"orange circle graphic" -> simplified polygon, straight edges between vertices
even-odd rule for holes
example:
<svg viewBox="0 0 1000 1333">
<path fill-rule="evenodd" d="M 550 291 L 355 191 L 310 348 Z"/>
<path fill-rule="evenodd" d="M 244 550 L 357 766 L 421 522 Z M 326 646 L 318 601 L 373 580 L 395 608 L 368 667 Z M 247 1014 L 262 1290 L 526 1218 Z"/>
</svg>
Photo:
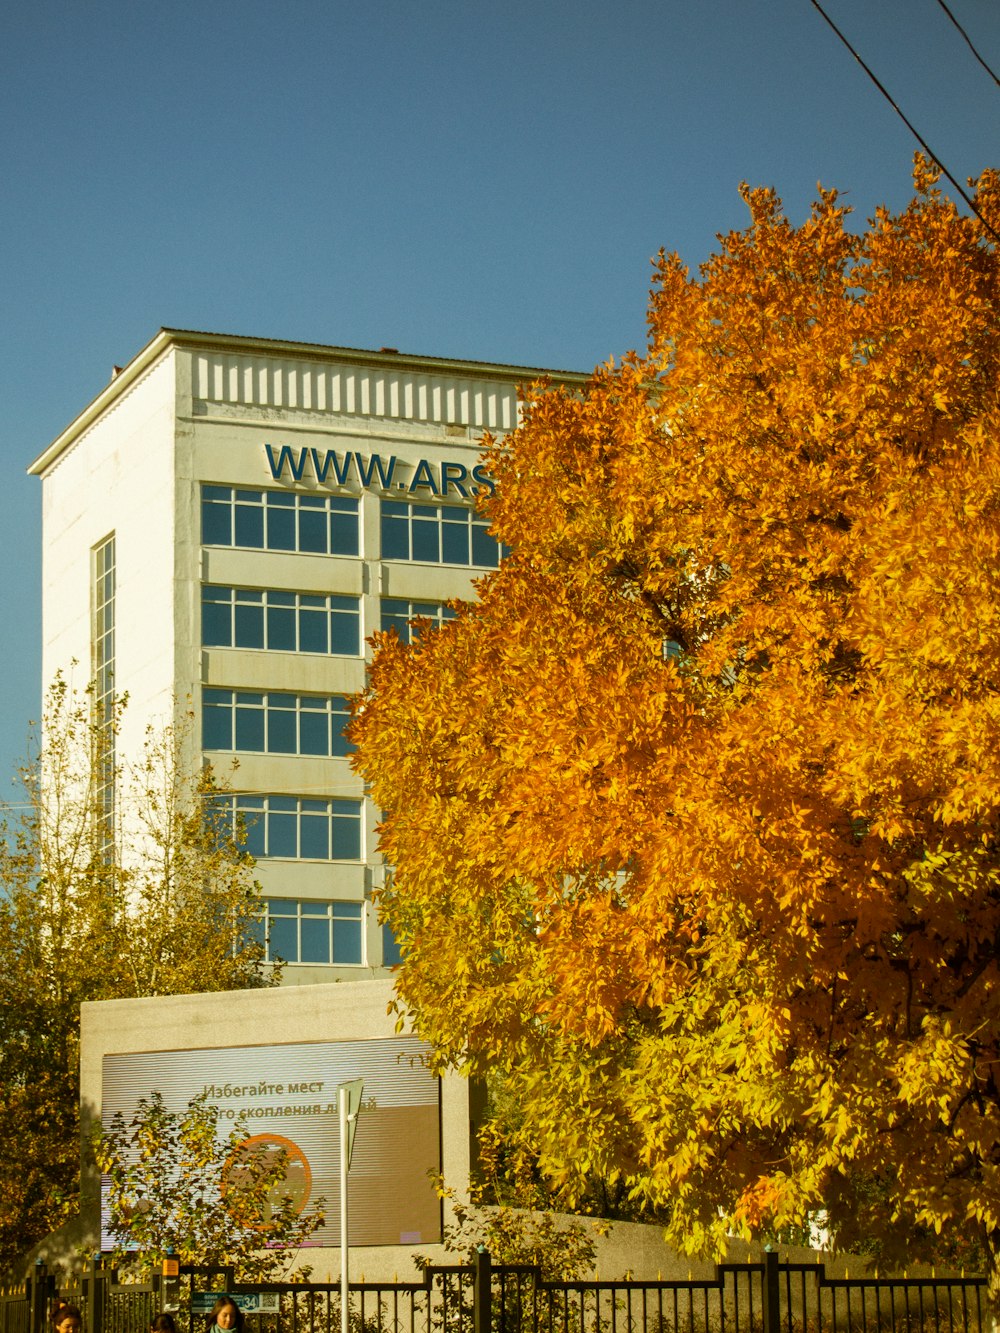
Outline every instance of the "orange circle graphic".
<svg viewBox="0 0 1000 1333">
<path fill-rule="evenodd" d="M 294 1141 L 275 1133 L 263 1133 L 248 1137 L 238 1145 L 227 1161 L 223 1171 L 222 1196 L 239 1184 L 248 1159 L 262 1152 L 269 1153 L 285 1152 L 287 1160 L 285 1176 L 273 1185 L 264 1206 L 264 1217 L 256 1229 L 267 1230 L 271 1224 L 272 1217 L 285 1198 L 289 1198 L 296 1213 L 301 1214 L 308 1203 L 312 1186 L 311 1168 L 304 1152 Z"/>
</svg>

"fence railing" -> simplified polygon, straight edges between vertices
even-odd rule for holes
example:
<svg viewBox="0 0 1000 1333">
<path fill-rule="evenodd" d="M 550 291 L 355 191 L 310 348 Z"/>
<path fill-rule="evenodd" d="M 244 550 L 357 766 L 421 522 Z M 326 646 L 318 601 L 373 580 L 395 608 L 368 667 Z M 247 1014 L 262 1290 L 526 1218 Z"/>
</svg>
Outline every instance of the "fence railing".
<svg viewBox="0 0 1000 1333">
<path fill-rule="evenodd" d="M 532 1265 L 496 1265 L 481 1251 L 472 1265 L 428 1267 L 417 1282 L 350 1283 L 350 1333 L 993 1333 L 984 1277 L 828 1278 L 823 1264 L 781 1263 L 777 1254 L 765 1254 L 761 1263 L 719 1264 L 713 1277 L 680 1281 L 546 1281 Z M 231 1269 L 182 1268 L 179 1277 L 152 1276 L 147 1283 L 119 1282 L 116 1270 L 94 1263 L 58 1294 L 82 1309 L 85 1333 L 147 1333 L 154 1314 L 172 1307 L 181 1333 L 203 1333 L 205 1306 L 219 1293 L 231 1294 L 244 1310 L 248 1333 L 341 1333 L 340 1283 L 235 1283 Z M 0 1297 L 0 1333 L 45 1333 L 57 1283 L 40 1264 L 21 1288 Z"/>
</svg>

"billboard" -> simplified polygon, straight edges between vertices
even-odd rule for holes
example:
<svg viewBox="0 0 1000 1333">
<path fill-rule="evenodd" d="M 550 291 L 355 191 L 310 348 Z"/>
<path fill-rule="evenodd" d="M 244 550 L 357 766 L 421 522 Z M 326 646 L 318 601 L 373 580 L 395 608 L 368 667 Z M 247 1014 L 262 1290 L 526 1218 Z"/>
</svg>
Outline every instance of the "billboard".
<svg viewBox="0 0 1000 1333">
<path fill-rule="evenodd" d="M 427 1070 L 427 1046 L 413 1037 L 395 1038 L 104 1054 L 102 1076 L 102 1122 L 106 1129 L 118 1111 L 128 1123 L 141 1099 L 159 1091 L 169 1112 L 182 1113 L 196 1095 L 204 1093 L 219 1112 L 220 1139 L 242 1122 L 247 1146 L 283 1147 L 288 1155 L 287 1189 L 300 1211 L 324 1199 L 325 1223 L 311 1236 L 310 1245 L 339 1246 L 339 1139 L 336 1086 L 360 1078 L 364 1085 L 347 1188 L 351 1246 L 428 1244 L 441 1240 L 441 1208 L 430 1175 L 441 1171 L 439 1080 Z M 102 1187 L 101 1249 L 112 1249 L 105 1183 Z"/>
</svg>

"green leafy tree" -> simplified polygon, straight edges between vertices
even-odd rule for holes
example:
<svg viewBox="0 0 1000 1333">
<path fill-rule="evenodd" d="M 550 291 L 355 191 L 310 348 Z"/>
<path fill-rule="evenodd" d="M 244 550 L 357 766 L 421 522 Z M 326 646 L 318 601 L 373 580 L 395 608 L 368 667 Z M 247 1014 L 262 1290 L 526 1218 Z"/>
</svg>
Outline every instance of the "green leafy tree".
<svg viewBox="0 0 1000 1333">
<path fill-rule="evenodd" d="M 531 1207 L 532 1203 L 543 1203 L 538 1199 L 525 1200 L 524 1206 L 509 1203 L 486 1205 L 479 1196 L 467 1204 L 458 1199 L 453 1190 L 438 1182 L 438 1194 L 449 1201 L 453 1221 L 445 1227 L 442 1240 L 445 1250 L 468 1263 L 473 1262 L 477 1251 L 485 1248 L 494 1263 L 510 1265 L 530 1264 L 537 1265 L 545 1281 L 569 1281 L 589 1276 L 595 1268 L 597 1251 L 595 1241 L 599 1225 L 590 1226 L 570 1217 L 558 1216 L 545 1207 Z M 416 1255 L 415 1260 L 419 1268 L 427 1268 L 433 1262 L 428 1256 Z"/>
<path fill-rule="evenodd" d="M 144 1268 L 160 1263 L 169 1253 L 187 1265 L 232 1266 L 237 1282 L 285 1278 L 297 1258 L 297 1250 L 324 1221 L 323 1199 L 307 1209 L 287 1191 L 288 1156 L 284 1147 L 247 1142 L 250 1133 L 243 1122 L 237 1122 L 224 1137 L 219 1134 L 219 1111 L 203 1095 L 193 1098 L 182 1113 L 168 1111 L 158 1091 L 141 1101 L 129 1122 L 119 1114 L 97 1140 L 94 1157 L 108 1179 L 108 1202 L 118 1264 Z M 295 1275 L 305 1280 L 311 1270 L 300 1267 Z"/>
<path fill-rule="evenodd" d="M 219 790 L 210 772 L 185 768 L 188 735 L 184 725 L 149 732 L 141 756 L 130 766 L 112 764 L 121 704 L 96 719 L 91 697 L 74 693 L 60 677 L 46 695 L 38 758 L 23 772 L 23 800 L 6 808 L 0 832 L 0 1092 L 0 1270 L 9 1270 L 26 1250 L 76 1212 L 79 1187 L 79 1014 L 83 1001 L 243 988 L 271 984 L 277 977 L 264 968 L 259 929 L 260 903 L 251 860 L 232 837 L 220 837 L 211 815 Z"/>
</svg>

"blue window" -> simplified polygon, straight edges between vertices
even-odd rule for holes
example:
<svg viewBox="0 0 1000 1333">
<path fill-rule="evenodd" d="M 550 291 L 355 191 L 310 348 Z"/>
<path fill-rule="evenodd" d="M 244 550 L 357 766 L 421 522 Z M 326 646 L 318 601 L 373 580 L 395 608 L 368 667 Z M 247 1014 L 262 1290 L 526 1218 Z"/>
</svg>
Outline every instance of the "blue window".
<svg viewBox="0 0 1000 1333">
<path fill-rule="evenodd" d="M 362 800 L 340 798 L 320 799 L 272 794 L 221 795 L 215 799 L 213 819 L 217 827 L 231 831 L 239 823 L 245 838 L 245 850 L 256 859 L 334 860 L 357 861 L 362 859 Z"/>
<path fill-rule="evenodd" d="M 387 923 L 383 923 L 381 927 L 382 949 L 382 958 L 383 966 L 388 967 L 396 966 L 402 962 L 402 950 L 391 929 Z"/>
<path fill-rule="evenodd" d="M 206 545 L 349 556 L 357 556 L 360 551 L 359 501 L 352 497 L 304 494 L 284 491 L 248 489 L 214 485 L 202 485 L 202 542 Z"/>
<path fill-rule="evenodd" d="M 352 596 L 307 594 L 277 590 L 255 590 L 212 585 L 202 585 L 202 642 L 205 647 L 237 647 L 275 651 L 335 655 L 359 655 L 361 651 L 361 619 L 360 598 Z"/>
<path fill-rule="evenodd" d="M 289 963 L 359 965 L 364 962 L 363 934 L 364 904 L 357 902 L 269 899 L 266 903 L 267 956 L 269 961 L 280 960 Z"/>
<path fill-rule="evenodd" d="M 351 717 L 346 696 L 302 695 L 270 692 L 266 693 L 205 687 L 202 691 L 202 749 L 255 753 L 344 757 L 354 749 L 343 732 Z"/>
<path fill-rule="evenodd" d="M 235 710 L 235 735 L 233 744 L 224 748 L 255 753 L 265 752 L 265 716 L 262 708 L 243 707 Z M 258 699 L 262 696 L 252 696 Z"/>
<path fill-rule="evenodd" d="M 381 559 L 386 560 L 404 560 L 422 563 L 449 564 L 495 568 L 506 551 L 489 535 L 489 522 L 469 507 L 431 505 L 383 499 L 381 503 Z"/>
<path fill-rule="evenodd" d="M 380 627 L 384 631 L 394 628 L 402 643 L 409 643 L 414 635 L 415 629 L 410 622 L 416 618 L 426 618 L 432 621 L 435 627 L 439 627 L 446 620 L 453 619 L 457 614 L 454 609 L 439 602 L 417 602 L 404 599 L 382 598 L 380 604 Z"/>
</svg>

